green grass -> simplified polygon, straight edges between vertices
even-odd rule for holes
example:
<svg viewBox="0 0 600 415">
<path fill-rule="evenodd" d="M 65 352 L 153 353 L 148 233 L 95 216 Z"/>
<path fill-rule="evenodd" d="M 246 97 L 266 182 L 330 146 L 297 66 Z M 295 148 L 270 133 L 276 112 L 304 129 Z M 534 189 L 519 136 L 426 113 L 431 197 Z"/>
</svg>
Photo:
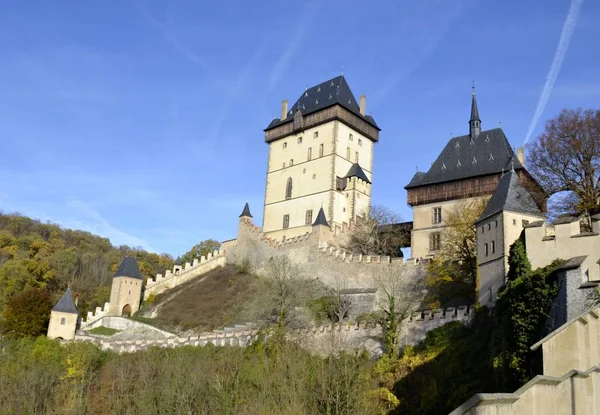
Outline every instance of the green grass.
<svg viewBox="0 0 600 415">
<path fill-rule="evenodd" d="M 113 335 L 121 330 L 110 328 L 104 326 L 100 326 L 93 329 L 89 330 L 89 333 L 93 334 L 109 336 Z"/>
</svg>

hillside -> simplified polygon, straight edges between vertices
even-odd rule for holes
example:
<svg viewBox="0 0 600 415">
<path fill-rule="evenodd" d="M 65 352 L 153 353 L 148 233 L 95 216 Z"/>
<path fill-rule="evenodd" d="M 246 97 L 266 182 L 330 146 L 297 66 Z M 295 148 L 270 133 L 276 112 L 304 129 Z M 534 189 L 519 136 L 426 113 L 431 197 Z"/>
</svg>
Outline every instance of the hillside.
<svg viewBox="0 0 600 415">
<path fill-rule="evenodd" d="M 66 229 L 56 224 L 46 223 L 17 214 L 0 214 L 0 314 L 7 299 L 27 288 L 38 287 L 46 289 L 50 295 L 53 302 L 57 302 L 69 283 L 74 295 L 78 300 L 78 307 L 82 316 L 97 306 L 101 306 L 109 299 L 111 279 L 121 260 L 127 255 L 135 257 L 144 276 L 148 277 L 172 267 L 173 259 L 170 255 L 149 253 L 140 248 L 125 246 L 114 247 L 109 239 L 97 236 L 85 231 Z"/>
</svg>

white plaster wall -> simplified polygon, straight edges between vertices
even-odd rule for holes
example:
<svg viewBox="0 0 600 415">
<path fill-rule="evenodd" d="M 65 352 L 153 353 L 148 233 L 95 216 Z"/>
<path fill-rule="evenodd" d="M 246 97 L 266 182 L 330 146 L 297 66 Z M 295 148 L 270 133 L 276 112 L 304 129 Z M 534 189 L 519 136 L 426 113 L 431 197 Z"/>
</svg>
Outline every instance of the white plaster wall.
<svg viewBox="0 0 600 415">
<path fill-rule="evenodd" d="M 52 311 L 50 317 L 47 335 L 48 338 L 61 338 L 65 340 L 70 340 L 74 338 L 77 325 L 78 314 Z M 61 320 L 63 317 L 65 320 L 65 324 L 61 324 Z"/>
<path fill-rule="evenodd" d="M 110 314 L 115 315 L 121 315 L 123 307 L 128 304 L 131 306 L 131 314 L 134 314 L 139 308 L 141 300 L 142 285 L 143 281 L 139 279 L 127 277 L 114 277 L 112 283 L 110 301 Z"/>
</svg>

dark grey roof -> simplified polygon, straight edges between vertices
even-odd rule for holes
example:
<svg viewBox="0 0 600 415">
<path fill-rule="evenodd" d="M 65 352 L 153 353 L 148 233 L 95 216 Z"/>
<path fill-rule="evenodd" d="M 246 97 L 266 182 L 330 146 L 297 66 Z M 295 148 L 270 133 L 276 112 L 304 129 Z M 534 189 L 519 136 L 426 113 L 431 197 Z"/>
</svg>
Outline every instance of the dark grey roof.
<svg viewBox="0 0 600 415">
<path fill-rule="evenodd" d="M 562 216 L 558 218 L 552 223 L 555 225 L 559 224 L 563 224 L 572 223 L 578 221 L 578 219 L 577 217 L 569 216 Z"/>
<path fill-rule="evenodd" d="M 417 171 L 409 183 L 406 187 L 406 188 L 413 187 L 417 187 L 421 182 L 426 175 L 426 172 L 421 172 Z"/>
<path fill-rule="evenodd" d="M 248 217 L 252 218 L 253 216 L 251 215 L 248 202 L 246 202 L 242 212 L 239 217 Z"/>
<path fill-rule="evenodd" d="M 531 195 L 522 184 L 517 174 L 513 169 L 503 175 L 496 189 L 492 195 L 478 221 L 478 222 L 490 217 L 502 211 L 508 211 L 529 214 L 544 217 L 542 213 Z"/>
<path fill-rule="evenodd" d="M 465 135 L 451 139 L 440 154 L 427 173 L 421 176 L 417 172 L 405 189 L 421 186 L 498 173 L 504 170 L 509 170 L 514 166 L 515 170 L 523 169 L 504 133 L 500 127 L 482 132 L 472 139 L 470 135 Z"/>
<path fill-rule="evenodd" d="M 524 228 L 530 228 L 541 227 L 544 225 L 545 221 L 546 220 L 541 220 L 537 221 L 531 222 Z"/>
<path fill-rule="evenodd" d="M 63 295 L 59 301 L 52 310 L 53 311 L 68 313 L 78 314 L 78 311 L 73 300 L 72 295 L 70 288 L 67 288 L 66 292 Z"/>
<path fill-rule="evenodd" d="M 144 280 L 140 272 L 138 266 L 137 262 L 134 257 L 126 256 L 119 266 L 118 270 L 116 272 L 113 277 L 128 277 L 135 278 Z"/>
<path fill-rule="evenodd" d="M 584 262 L 587 257 L 588 256 L 577 256 L 564 261 L 555 269 L 555 271 L 562 270 L 576 269 L 577 268 Z"/>
<path fill-rule="evenodd" d="M 358 163 L 354 163 L 349 170 L 345 178 L 356 177 L 370 184 L 372 184 L 371 183 L 363 169 L 362 169 Z"/>
<path fill-rule="evenodd" d="M 317 217 L 312 226 L 320 225 L 329 226 L 329 225 L 326 219 L 325 214 L 322 207 L 321 207 L 318 213 Z"/>
<path fill-rule="evenodd" d="M 481 121 L 479 117 L 478 109 L 475 92 L 473 92 L 472 97 L 471 116 L 470 121 Z"/>
<path fill-rule="evenodd" d="M 360 115 L 360 107 L 343 75 L 334 78 L 320 84 L 307 89 L 294 104 L 289 109 L 286 118 L 282 120 L 278 119 L 274 119 L 265 130 L 266 131 L 277 126 L 277 125 L 292 121 L 296 110 L 300 110 L 303 116 L 329 107 L 337 104 L 342 106 L 378 129 L 379 129 L 373 117 Z"/>
<path fill-rule="evenodd" d="M 180 256 L 178 256 L 175 261 L 174 264 L 175 265 L 182 265 L 182 264 Z"/>
</svg>

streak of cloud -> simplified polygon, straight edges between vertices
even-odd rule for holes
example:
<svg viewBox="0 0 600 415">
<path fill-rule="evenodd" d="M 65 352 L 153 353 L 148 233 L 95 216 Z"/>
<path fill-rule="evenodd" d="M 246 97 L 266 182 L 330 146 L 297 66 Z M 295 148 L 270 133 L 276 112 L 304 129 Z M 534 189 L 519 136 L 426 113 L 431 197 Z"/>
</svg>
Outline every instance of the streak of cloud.
<svg viewBox="0 0 600 415">
<path fill-rule="evenodd" d="M 549 71 L 537 106 L 529 127 L 524 143 L 526 144 L 531 137 L 544 110 L 551 94 L 556 80 L 558 76 L 570 42 L 571 37 L 577 25 L 581 9 L 584 1 L 582 0 L 571 0 L 569 10 L 563 26 L 556 51 Z"/>
</svg>

